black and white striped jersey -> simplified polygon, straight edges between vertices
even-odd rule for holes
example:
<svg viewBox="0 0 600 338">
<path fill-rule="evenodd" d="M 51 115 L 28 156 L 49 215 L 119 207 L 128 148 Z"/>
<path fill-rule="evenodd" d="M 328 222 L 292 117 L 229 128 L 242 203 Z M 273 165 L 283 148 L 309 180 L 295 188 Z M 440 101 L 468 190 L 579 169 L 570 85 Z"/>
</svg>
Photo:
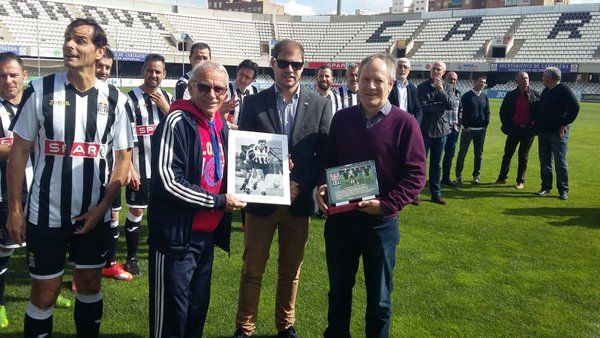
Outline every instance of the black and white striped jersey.
<svg viewBox="0 0 600 338">
<path fill-rule="evenodd" d="M 191 70 L 188 72 L 183 76 L 179 78 L 176 84 L 175 89 L 175 100 L 186 99 L 186 100 L 190 99 L 190 95 L 187 87 L 190 79 L 192 75 L 192 71 Z"/>
<path fill-rule="evenodd" d="M 105 190 L 107 165 L 106 156 L 110 151 L 132 148 L 133 138 L 126 110 L 127 97 L 114 88 L 101 81 L 96 81 L 95 86 L 82 93 L 76 90 L 69 82 L 65 73 L 60 73 L 47 76 L 33 81 L 25 91 L 22 103 L 13 122 L 11 129 L 23 139 L 34 142 L 35 163 L 33 181 L 28 199 L 27 214 L 28 221 L 39 226 L 60 227 L 73 225 L 73 218 L 84 213 L 98 204 Z M 104 221 L 110 221 L 110 209 L 105 214 Z"/>
<path fill-rule="evenodd" d="M 239 103 L 233 111 L 229 112 L 229 114 L 233 114 L 233 118 L 230 122 L 237 125 L 239 122 L 240 112 L 242 111 L 243 105 L 245 99 L 248 95 L 252 95 L 258 93 L 258 88 L 252 85 L 250 85 L 246 88 L 245 92 L 241 92 L 241 91 L 236 85 L 235 81 L 230 81 L 228 87 L 228 99 L 234 98 L 234 97 L 239 99 Z"/>
<path fill-rule="evenodd" d="M 151 178 L 151 137 L 159 123 L 165 115 L 161 112 L 159 108 L 151 99 L 150 95 L 142 91 L 140 87 L 136 87 L 127 93 L 129 110 L 127 109 L 134 136 L 134 146 L 132 156 L 133 167 L 143 180 Z M 165 91 L 160 89 L 163 95 L 170 104 L 172 100 L 172 95 Z"/>
<path fill-rule="evenodd" d="M 114 166 L 114 150 L 110 152 L 109 151 L 106 155 L 107 167 L 108 168 L 107 173 L 107 183 L 109 178 Z M 115 89 L 120 91 L 118 88 L 111 84 L 108 84 L 109 88 L 113 87 Z M 128 110 L 130 106 L 126 106 L 127 109 L 126 110 L 128 115 L 128 119 L 130 114 Z"/>
<path fill-rule="evenodd" d="M 254 146 L 248 151 L 247 156 L 247 160 L 251 161 L 254 163 L 264 165 L 270 163 L 269 158 L 273 156 L 275 156 L 273 152 L 270 148 L 269 146 L 265 146 L 262 150 L 257 145 L 255 146 Z"/>
<path fill-rule="evenodd" d="M 343 86 L 338 89 L 341 102 L 342 105 L 341 108 L 346 108 L 354 106 L 360 103 L 360 101 L 358 95 L 358 90 L 356 93 L 352 93 L 348 88 L 347 86 Z"/>
<path fill-rule="evenodd" d="M 8 101 L 1 97 L 0 98 L 0 144 L 5 145 L 12 145 L 13 141 L 13 134 L 9 129 L 11 122 L 13 119 L 17 110 L 17 106 L 13 105 Z M 0 203 L 6 203 L 8 200 L 6 175 L 7 161 L 0 161 Z M 25 184 L 28 188 L 31 183 L 33 174 L 32 163 L 32 157 L 27 161 L 25 173 L 26 173 L 26 180 Z M 27 194 L 27 189 L 23 191 Z"/>
</svg>

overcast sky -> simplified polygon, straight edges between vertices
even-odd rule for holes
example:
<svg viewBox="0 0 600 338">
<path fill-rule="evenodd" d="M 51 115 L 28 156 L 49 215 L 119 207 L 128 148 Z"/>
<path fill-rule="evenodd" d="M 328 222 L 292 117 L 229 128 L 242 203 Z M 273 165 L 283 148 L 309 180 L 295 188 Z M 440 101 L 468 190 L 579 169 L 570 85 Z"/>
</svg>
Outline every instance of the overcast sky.
<svg viewBox="0 0 600 338">
<path fill-rule="evenodd" d="M 283 4 L 285 7 L 285 12 L 294 15 L 307 15 L 328 14 L 335 13 L 337 6 L 337 0 L 273 0 L 271 2 Z M 388 12 L 388 8 L 391 6 L 392 0 L 342 0 L 342 9 L 344 13 L 353 14 L 356 9 L 362 9 L 370 13 L 381 13 Z M 203 8 L 207 8 L 207 0 L 150 0 L 165 3 L 175 3 L 198 6 Z M 571 0 L 571 4 L 582 3 L 598 3 L 600 0 Z"/>
</svg>

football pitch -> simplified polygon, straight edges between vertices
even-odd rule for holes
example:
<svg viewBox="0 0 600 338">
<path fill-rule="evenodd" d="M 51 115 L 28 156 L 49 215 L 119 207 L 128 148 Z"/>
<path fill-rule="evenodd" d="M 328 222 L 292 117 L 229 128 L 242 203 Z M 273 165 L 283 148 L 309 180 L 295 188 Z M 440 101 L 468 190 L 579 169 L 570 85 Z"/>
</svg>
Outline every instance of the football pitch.
<svg viewBox="0 0 600 338">
<path fill-rule="evenodd" d="M 514 189 L 517 160 L 514 156 L 507 184 L 503 186 L 494 185 L 500 166 L 505 137 L 500 131 L 498 112 L 500 100 L 492 100 L 492 120 L 487 133 L 480 186 L 471 185 L 470 179 L 473 163 L 472 146 L 465 162 L 465 186 L 459 189 L 444 188 L 443 193 L 448 205 L 442 206 L 428 202 L 430 193 L 426 186 L 421 195 L 421 207 L 407 206 L 400 214 L 400 243 L 397 250 L 392 310 L 391 337 L 462 336 L 557 336 L 600 337 L 600 190 L 600 175 L 598 165 L 600 138 L 600 104 L 583 103 L 580 113 L 572 128 L 568 154 L 571 192 L 568 201 L 560 201 L 555 186 L 550 197 L 537 197 L 532 194 L 540 189 L 538 149 L 536 140 L 530 154 L 525 190 Z M 144 270 L 143 275 L 130 282 L 103 279 L 104 315 L 100 333 L 104 337 L 148 337 L 148 303 L 147 246 L 142 243 L 139 258 Z M 328 285 L 322 220 L 313 218 L 300 281 L 296 309 L 296 329 L 301 337 L 321 337 L 326 326 Z M 216 249 L 213 272 L 211 303 L 205 329 L 205 337 L 232 337 L 234 330 L 243 248 L 243 240 L 238 213 L 233 227 L 231 256 Z M 30 289 L 24 250 L 17 250 L 10 263 L 5 298 L 11 326 L 0 332 L 0 337 L 21 337 L 24 313 Z M 255 337 L 271 337 L 277 333 L 274 324 L 274 304 L 277 270 L 277 238 L 275 238 L 264 277 Z M 363 274 L 360 268 L 354 293 L 351 332 L 354 337 L 364 337 L 364 315 L 366 300 Z M 75 337 L 72 309 L 55 309 L 54 314 L 54 337 Z M 122 263 L 125 255 L 124 225 L 126 212 L 122 211 L 118 256 Z M 72 274 L 68 271 L 65 277 L 63 294 L 74 301 L 69 282 Z M 142 241 L 145 241 L 147 231 L 144 219 Z"/>
</svg>

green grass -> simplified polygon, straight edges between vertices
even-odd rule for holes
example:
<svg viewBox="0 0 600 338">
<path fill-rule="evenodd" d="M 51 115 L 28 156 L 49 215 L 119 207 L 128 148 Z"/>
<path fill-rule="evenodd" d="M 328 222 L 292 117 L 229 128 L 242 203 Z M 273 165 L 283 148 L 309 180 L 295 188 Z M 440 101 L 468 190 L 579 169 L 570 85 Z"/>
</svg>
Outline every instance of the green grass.
<svg viewBox="0 0 600 338">
<path fill-rule="evenodd" d="M 600 140 L 600 105 L 583 104 L 580 115 L 572 129 L 569 154 L 571 194 L 569 201 L 559 201 L 555 188 L 551 197 L 534 197 L 532 193 L 540 188 L 537 144 L 532 148 L 525 190 L 518 191 L 510 184 L 499 186 L 488 184 L 497 178 L 504 142 L 497 116 L 499 101 L 493 101 L 493 118 L 486 141 L 481 186 L 471 186 L 468 182 L 463 189 L 445 189 L 448 206 L 430 204 L 427 187 L 420 198 L 424 201 L 421 207 L 408 206 L 400 215 L 401 242 L 397 249 L 397 261 L 393 299 L 392 337 L 415 336 L 559 336 L 600 337 L 600 202 L 598 191 L 600 176 L 595 170 Z M 299 287 L 296 327 L 302 337 L 320 337 L 326 325 L 328 283 L 326 271 L 322 220 L 313 220 Z M 205 331 L 205 337 L 232 337 L 240 276 L 243 233 L 239 232 L 240 223 L 234 223 L 231 257 L 219 250 L 215 256 L 211 303 Z M 105 307 L 102 334 L 108 337 L 147 337 L 147 274 L 129 283 L 110 280 L 103 280 Z M 6 297 L 11 326 L 0 333 L 1 337 L 21 336 L 23 315 L 28 296 L 28 278 L 23 249 L 15 254 L 8 277 Z M 256 336 L 269 336 L 275 333 L 273 314 L 277 249 L 274 245 L 264 278 Z M 354 294 L 352 332 L 355 337 L 364 337 L 365 292 L 363 275 L 359 273 Z M 56 337 L 73 337 L 72 310 L 55 310 L 54 325 Z M 472 171 L 472 150 L 468 155 L 464 173 Z M 141 259 L 146 268 L 147 246 L 141 245 Z M 508 180 L 513 182 L 516 170 L 516 157 Z M 124 237 L 121 235 L 120 258 L 125 250 Z"/>
</svg>

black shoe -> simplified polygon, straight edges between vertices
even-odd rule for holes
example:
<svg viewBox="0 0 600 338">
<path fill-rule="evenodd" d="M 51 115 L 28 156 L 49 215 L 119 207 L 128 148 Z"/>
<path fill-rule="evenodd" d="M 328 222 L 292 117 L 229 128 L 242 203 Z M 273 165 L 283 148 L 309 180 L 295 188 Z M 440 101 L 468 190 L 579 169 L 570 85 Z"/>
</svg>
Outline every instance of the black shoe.
<svg viewBox="0 0 600 338">
<path fill-rule="evenodd" d="M 136 258 L 135 258 L 128 260 L 124 266 L 125 271 L 126 271 L 133 275 L 134 276 L 140 276 L 142 273 L 141 267 L 140 267 L 139 263 Z"/>
<path fill-rule="evenodd" d="M 432 196 L 431 198 L 431 202 L 442 205 L 446 205 L 446 201 L 440 196 Z"/>
<path fill-rule="evenodd" d="M 442 179 L 441 184 L 452 187 L 456 187 L 456 184 L 449 179 L 447 180 L 443 180 Z"/>
<path fill-rule="evenodd" d="M 566 192 L 564 192 L 560 194 L 559 197 L 560 200 L 567 200 L 568 198 L 568 193 Z"/>
<path fill-rule="evenodd" d="M 299 338 L 299 337 L 293 326 L 291 326 L 286 329 L 277 333 L 277 338 Z"/>
<path fill-rule="evenodd" d="M 242 329 L 237 329 L 235 332 L 233 337 L 236 338 L 248 338 L 251 337 L 243 333 Z"/>
<path fill-rule="evenodd" d="M 480 178 L 479 176 L 475 176 L 473 179 L 473 183 L 474 185 L 478 185 L 480 182 Z"/>
<path fill-rule="evenodd" d="M 541 189 L 540 191 L 535 194 L 538 196 L 545 196 L 551 193 L 551 189 Z"/>
</svg>

